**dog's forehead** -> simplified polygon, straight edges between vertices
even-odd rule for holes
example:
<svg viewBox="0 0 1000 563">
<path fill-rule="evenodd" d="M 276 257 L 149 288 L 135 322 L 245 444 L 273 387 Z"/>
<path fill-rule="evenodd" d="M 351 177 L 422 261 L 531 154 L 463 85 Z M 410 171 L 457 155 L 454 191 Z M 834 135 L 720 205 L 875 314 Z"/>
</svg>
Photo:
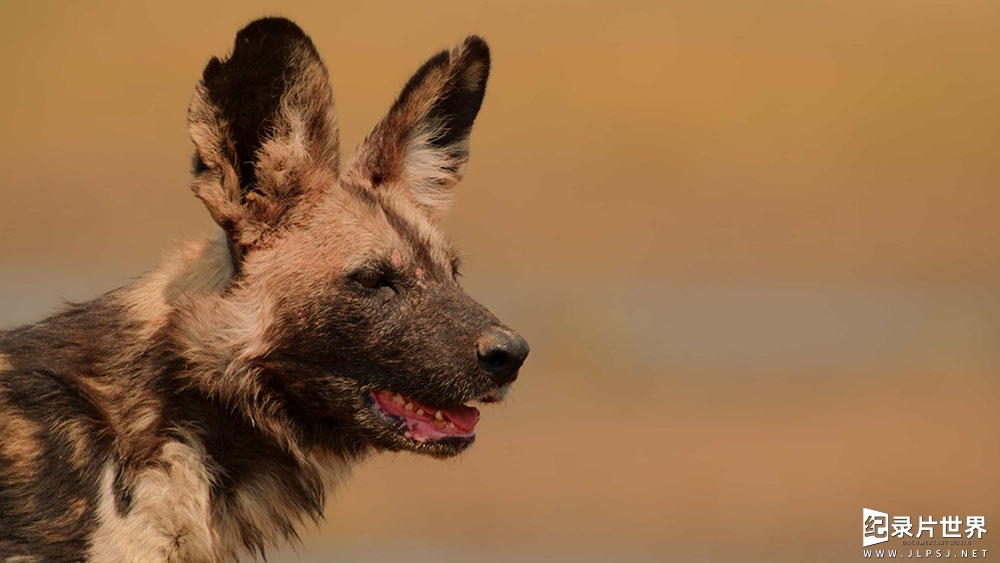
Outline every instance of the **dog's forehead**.
<svg viewBox="0 0 1000 563">
<path fill-rule="evenodd" d="M 334 189 L 314 213 L 314 230 L 347 243 L 342 249 L 348 253 L 345 262 L 358 262 L 379 258 L 390 259 L 397 268 L 406 265 L 427 268 L 449 270 L 456 257 L 455 250 L 443 233 L 431 220 L 424 211 L 402 194 L 388 190 L 375 190 L 347 185 Z"/>
</svg>

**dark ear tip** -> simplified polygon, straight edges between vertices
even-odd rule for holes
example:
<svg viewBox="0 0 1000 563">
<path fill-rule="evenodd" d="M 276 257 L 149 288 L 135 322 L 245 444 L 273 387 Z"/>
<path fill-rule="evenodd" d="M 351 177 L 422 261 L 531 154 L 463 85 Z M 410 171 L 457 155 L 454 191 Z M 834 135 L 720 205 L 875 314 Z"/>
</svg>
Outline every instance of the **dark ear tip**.
<svg viewBox="0 0 1000 563">
<path fill-rule="evenodd" d="M 223 58 L 213 57 L 206 66 L 202 75 L 205 84 L 211 92 L 219 88 L 228 89 L 227 83 L 243 77 L 243 81 L 260 81 L 262 77 L 280 78 L 284 68 L 289 67 L 296 58 L 296 53 L 307 53 L 317 60 L 319 56 L 311 40 L 299 26 L 286 18 L 278 17 L 269 17 L 254 20 L 237 32 L 232 53 Z M 266 85 L 255 84 L 259 88 L 265 88 Z"/>
<path fill-rule="evenodd" d="M 280 17 L 267 17 L 254 20 L 239 31 L 236 36 L 236 41 L 237 45 L 243 42 L 258 42 L 265 38 L 282 38 L 287 40 L 296 39 L 307 38 L 307 36 L 299 26 L 290 20 Z"/>
<path fill-rule="evenodd" d="M 490 50 L 488 44 L 483 38 L 476 35 L 470 35 L 464 41 L 461 48 L 463 58 L 467 58 L 485 63 L 488 67 L 490 63 Z"/>
<path fill-rule="evenodd" d="M 262 65 L 264 61 L 284 60 L 286 63 L 292 59 L 291 54 L 297 52 L 306 52 L 318 59 L 319 55 L 308 35 L 295 23 L 285 18 L 277 17 L 267 17 L 253 21 L 237 32 L 232 53 L 222 63 L 223 67 L 231 65 L 253 67 Z"/>
<path fill-rule="evenodd" d="M 223 65 L 219 58 L 213 56 L 206 65 L 202 74 L 203 80 L 207 83 L 215 77 L 222 69 Z"/>
</svg>

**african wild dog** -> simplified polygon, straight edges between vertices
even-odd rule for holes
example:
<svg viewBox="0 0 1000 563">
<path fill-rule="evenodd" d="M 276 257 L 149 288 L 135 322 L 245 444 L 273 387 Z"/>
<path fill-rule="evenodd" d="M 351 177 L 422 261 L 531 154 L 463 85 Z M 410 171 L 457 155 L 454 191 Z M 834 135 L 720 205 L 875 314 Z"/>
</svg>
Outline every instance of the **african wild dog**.
<svg viewBox="0 0 1000 563">
<path fill-rule="evenodd" d="M 392 107 L 345 167 L 339 164 L 338 128 L 326 69 L 309 38 L 288 19 L 258 19 L 239 32 L 229 59 L 209 61 L 187 111 L 195 148 L 193 189 L 222 230 L 217 240 L 187 246 L 166 264 L 133 284 L 28 326 L 0 333 L 0 561 L 225 562 L 295 535 L 294 524 L 320 516 L 326 491 L 357 459 L 377 450 L 408 450 L 440 457 L 454 456 L 472 443 L 479 412 L 465 402 L 502 400 L 528 352 L 527 343 L 459 289 L 456 254 L 436 227 L 467 164 L 469 132 L 483 99 L 491 59 L 486 43 L 477 36 L 431 58 L 411 77 Z"/>
</svg>

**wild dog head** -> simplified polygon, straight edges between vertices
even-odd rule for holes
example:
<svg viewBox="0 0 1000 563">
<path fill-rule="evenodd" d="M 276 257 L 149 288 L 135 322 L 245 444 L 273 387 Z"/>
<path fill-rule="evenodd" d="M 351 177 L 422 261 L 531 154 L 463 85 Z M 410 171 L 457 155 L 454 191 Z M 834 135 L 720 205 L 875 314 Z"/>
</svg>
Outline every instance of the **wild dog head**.
<svg viewBox="0 0 1000 563">
<path fill-rule="evenodd" d="M 226 234 L 234 280 L 223 293 L 177 314 L 174 327 L 185 340 L 185 359 L 202 371 L 193 384 L 245 413 L 262 428 L 292 428 L 288 443 L 416 451 L 441 456 L 455 455 L 474 440 L 478 411 L 466 402 L 499 400 L 506 394 L 529 350 L 527 342 L 463 292 L 458 282 L 458 255 L 437 227 L 467 166 L 470 129 L 482 103 L 491 62 L 484 40 L 471 36 L 453 50 L 433 55 L 408 81 L 394 104 L 345 166 L 340 166 L 338 129 L 327 71 L 310 39 L 292 22 L 274 17 L 254 22 L 238 33 L 231 56 L 210 60 L 189 106 L 189 131 L 196 146 L 194 191 Z"/>
</svg>

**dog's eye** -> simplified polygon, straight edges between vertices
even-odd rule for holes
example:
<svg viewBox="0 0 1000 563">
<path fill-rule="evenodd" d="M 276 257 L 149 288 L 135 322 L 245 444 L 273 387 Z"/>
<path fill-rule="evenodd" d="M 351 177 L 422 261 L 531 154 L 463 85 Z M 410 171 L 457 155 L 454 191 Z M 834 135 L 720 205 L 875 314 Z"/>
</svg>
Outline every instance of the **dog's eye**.
<svg viewBox="0 0 1000 563">
<path fill-rule="evenodd" d="M 364 271 L 355 274 L 354 278 L 357 283 L 368 289 L 378 289 L 389 285 L 387 279 L 382 273 L 375 271 Z"/>
</svg>

